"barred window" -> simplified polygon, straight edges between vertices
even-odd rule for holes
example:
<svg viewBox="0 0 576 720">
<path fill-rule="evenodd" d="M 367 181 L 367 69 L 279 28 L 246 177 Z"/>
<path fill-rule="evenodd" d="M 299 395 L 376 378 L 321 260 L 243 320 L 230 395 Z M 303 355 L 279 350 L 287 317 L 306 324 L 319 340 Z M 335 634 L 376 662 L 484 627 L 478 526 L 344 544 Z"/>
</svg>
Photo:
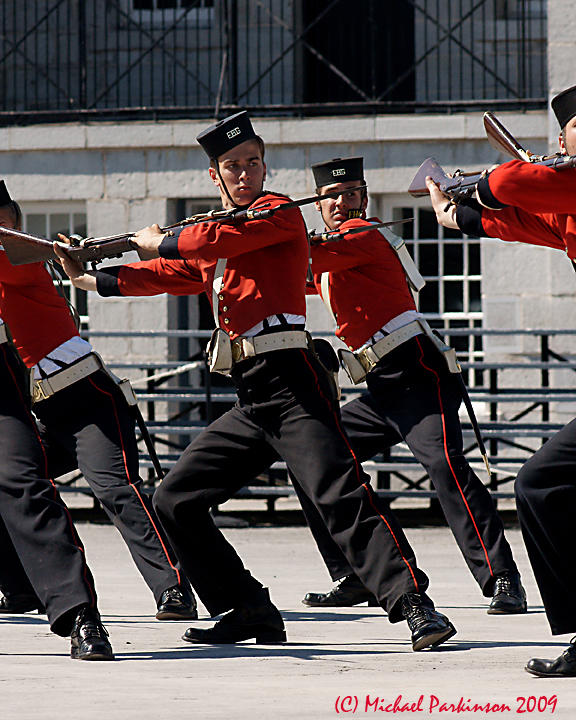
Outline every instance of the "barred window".
<svg viewBox="0 0 576 720">
<path fill-rule="evenodd" d="M 75 234 L 86 236 L 87 232 L 87 224 L 85 202 L 66 202 L 64 203 L 22 203 L 23 223 L 23 229 L 31 234 L 50 239 L 57 239 L 58 232 L 66 235 Z M 66 276 L 60 272 L 62 279 L 62 287 L 67 298 L 76 308 L 80 317 L 82 329 L 88 329 L 88 311 L 87 292 L 74 287 Z M 58 272 L 60 266 L 53 264 Z"/>
</svg>

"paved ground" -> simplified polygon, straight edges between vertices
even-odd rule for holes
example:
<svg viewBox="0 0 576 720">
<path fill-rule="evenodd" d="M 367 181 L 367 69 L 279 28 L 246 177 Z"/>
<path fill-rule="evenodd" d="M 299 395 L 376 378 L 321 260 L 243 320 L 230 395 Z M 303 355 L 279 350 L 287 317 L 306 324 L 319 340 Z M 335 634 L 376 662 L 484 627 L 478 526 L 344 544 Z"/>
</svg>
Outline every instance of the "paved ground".
<svg viewBox="0 0 576 720">
<path fill-rule="evenodd" d="M 83 524 L 80 528 L 98 585 L 102 609 L 117 656 L 116 663 L 84 663 L 68 659 L 68 642 L 50 634 L 43 616 L 29 615 L 0 618 L 0 717 L 4 720 L 38 718 L 42 720 L 164 718 L 330 718 L 336 715 L 475 718 L 525 716 L 576 717 L 576 680 L 539 680 L 523 672 L 524 663 L 530 656 L 556 656 L 569 638 L 551 638 L 517 529 L 508 532 L 524 576 L 531 604 L 529 615 L 509 618 L 485 615 L 487 600 L 481 597 L 447 530 L 435 528 L 409 530 L 421 564 L 431 575 L 431 595 L 458 627 L 458 635 L 440 651 L 412 653 L 405 623 L 391 625 L 379 609 L 363 607 L 321 612 L 306 608 L 299 601 L 307 590 L 324 590 L 331 585 L 305 528 L 226 530 L 257 577 L 266 581 L 288 624 L 289 644 L 266 647 L 245 644 L 228 647 L 189 646 L 179 639 L 187 623 L 160 623 L 152 619 L 153 603 L 114 527 Z M 510 710 L 469 712 L 456 706 L 462 697 L 465 703 L 508 705 Z M 456 705 L 442 710 L 436 702 Z M 344 703 L 336 713 L 337 697 Z"/>
</svg>

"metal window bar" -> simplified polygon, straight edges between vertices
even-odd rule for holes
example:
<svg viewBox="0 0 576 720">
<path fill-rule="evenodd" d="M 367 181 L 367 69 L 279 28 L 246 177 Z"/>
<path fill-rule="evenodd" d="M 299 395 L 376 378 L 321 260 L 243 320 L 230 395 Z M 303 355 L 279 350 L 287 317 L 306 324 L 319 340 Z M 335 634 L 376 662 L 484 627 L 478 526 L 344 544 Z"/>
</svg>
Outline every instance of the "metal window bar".
<svg viewBox="0 0 576 720">
<path fill-rule="evenodd" d="M 355 0 L 355 16 L 368 19 L 349 33 L 341 24 L 346 0 L 330 0 L 314 3 L 299 0 L 190 0 L 171 9 L 158 2 L 148 11 L 124 0 L 37 0 L 33 3 L 4 0 L 0 17 L 0 31 L 5 42 L 0 58 L 3 69 L 0 119 L 4 124 L 92 118 L 131 117 L 207 117 L 227 115 L 242 105 L 264 114 L 301 115 L 464 110 L 484 107 L 489 103 L 492 109 L 529 109 L 546 107 L 546 54 L 547 32 L 546 4 L 519 0 L 504 5 L 497 0 Z"/>
</svg>

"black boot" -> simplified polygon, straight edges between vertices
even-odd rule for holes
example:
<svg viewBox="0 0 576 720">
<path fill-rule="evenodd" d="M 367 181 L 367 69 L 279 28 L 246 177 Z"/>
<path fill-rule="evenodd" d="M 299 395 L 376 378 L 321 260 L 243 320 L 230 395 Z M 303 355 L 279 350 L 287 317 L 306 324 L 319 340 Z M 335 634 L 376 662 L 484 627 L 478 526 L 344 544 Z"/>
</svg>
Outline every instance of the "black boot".
<svg viewBox="0 0 576 720">
<path fill-rule="evenodd" d="M 198 618 L 197 604 L 194 596 L 185 584 L 181 584 L 172 587 L 164 591 L 158 604 L 157 608 L 156 619 L 161 620 L 194 620 Z"/>
<path fill-rule="evenodd" d="M 375 596 L 367 589 L 356 575 L 349 575 L 340 580 L 330 592 L 326 593 L 307 593 L 302 601 L 305 605 L 313 607 L 344 607 L 357 605 L 367 601 L 369 606 L 378 606 L 379 604 Z"/>
<path fill-rule="evenodd" d="M 40 601 L 36 595 L 23 593 L 19 594 L 12 594 L 0 598 L 0 613 L 13 614 L 19 614 L 37 610 L 40 613 L 44 613 L 45 610 Z"/>
<path fill-rule="evenodd" d="M 536 658 L 529 660 L 525 668 L 526 671 L 538 677 L 571 677 L 576 676 L 576 638 L 573 638 L 570 645 L 558 658 L 551 660 Z"/>
<path fill-rule="evenodd" d="M 244 605 L 234 609 L 222 617 L 212 628 L 204 630 L 189 627 L 182 639 L 192 643 L 209 644 L 230 644 L 254 638 L 257 643 L 266 644 L 273 644 L 286 642 L 286 635 L 283 620 L 278 609 L 271 603 L 267 589 L 263 588 L 262 592 L 257 600 L 249 605 Z"/>
<path fill-rule="evenodd" d="M 85 605 L 79 611 L 74 622 L 71 634 L 71 658 L 85 660 L 113 660 L 114 656 L 112 648 L 108 640 L 108 634 L 101 621 L 98 611 Z"/>
<path fill-rule="evenodd" d="M 431 601 L 422 595 L 415 593 L 407 593 L 401 597 L 403 615 L 407 622 L 411 632 L 412 645 L 414 652 L 438 646 L 454 635 L 456 630 L 447 617 L 436 611 Z"/>
<path fill-rule="evenodd" d="M 494 588 L 493 597 L 487 612 L 489 614 L 521 614 L 527 612 L 526 594 L 521 582 L 519 573 L 505 573 L 496 577 Z"/>
</svg>

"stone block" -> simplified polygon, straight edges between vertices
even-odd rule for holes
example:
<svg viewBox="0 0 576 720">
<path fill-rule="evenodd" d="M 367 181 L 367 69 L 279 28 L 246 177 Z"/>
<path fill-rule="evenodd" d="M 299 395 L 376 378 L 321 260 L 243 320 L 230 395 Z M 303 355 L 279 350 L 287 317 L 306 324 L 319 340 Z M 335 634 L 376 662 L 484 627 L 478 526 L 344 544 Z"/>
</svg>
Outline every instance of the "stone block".
<svg viewBox="0 0 576 720">
<path fill-rule="evenodd" d="M 360 117 L 321 118 L 287 121 L 282 121 L 281 132 L 281 142 L 300 145 L 307 144 L 342 143 L 352 140 L 359 141 L 369 141 L 375 139 L 374 119 L 370 117 Z"/>
<path fill-rule="evenodd" d="M 125 150 L 117 150 L 103 153 L 105 180 L 105 196 L 112 198 L 125 198 L 142 197 L 146 195 L 147 188 L 146 184 L 147 162 L 146 152 Z"/>
<path fill-rule="evenodd" d="M 412 115 L 384 115 L 376 117 L 375 128 L 375 140 L 388 141 L 446 139 L 465 136 L 466 123 L 464 117 L 460 115 L 428 115 L 424 116 Z"/>
<path fill-rule="evenodd" d="M 195 149 L 200 149 L 196 139 L 197 135 L 210 125 L 210 120 L 202 121 L 181 120 L 172 122 L 172 146 L 178 148 L 180 147 L 185 148 L 187 147 Z"/>
<path fill-rule="evenodd" d="M 174 149 L 166 151 L 152 151 L 148 152 L 147 187 L 148 194 L 155 196 L 163 196 L 171 198 L 209 198 L 219 195 L 208 173 L 209 162 L 200 149 Z"/>
<path fill-rule="evenodd" d="M 81 149 L 86 148 L 86 126 L 79 124 L 42 124 L 23 127 L 14 127 L 9 129 L 9 143 L 2 147 L 8 147 L 14 151 L 22 150 L 28 152 L 36 150 L 43 151 L 54 149 L 60 150 Z"/>
<path fill-rule="evenodd" d="M 160 198 L 148 198 L 128 201 L 128 221 L 130 229 L 135 230 L 157 223 L 161 226 L 167 224 L 167 215 L 168 209 L 166 199 L 162 197 Z"/>
<path fill-rule="evenodd" d="M 99 154 L 92 154 L 81 151 L 60 152 L 49 151 L 45 152 L 12 152 L 0 154 L 2 166 L 2 176 L 10 185 L 11 191 L 23 201 L 80 200 L 100 196 L 104 189 L 102 160 Z"/>
<path fill-rule="evenodd" d="M 131 230 L 129 225 L 128 206 L 127 201 L 106 199 L 107 200 L 88 200 L 86 204 L 88 234 L 93 237 L 116 234 Z"/>
<path fill-rule="evenodd" d="M 102 123 L 86 126 L 86 147 L 91 148 L 98 148 L 131 147 L 135 148 L 156 147 L 169 147 L 172 143 L 172 124 L 168 122 L 132 122 L 128 123 Z"/>
</svg>

